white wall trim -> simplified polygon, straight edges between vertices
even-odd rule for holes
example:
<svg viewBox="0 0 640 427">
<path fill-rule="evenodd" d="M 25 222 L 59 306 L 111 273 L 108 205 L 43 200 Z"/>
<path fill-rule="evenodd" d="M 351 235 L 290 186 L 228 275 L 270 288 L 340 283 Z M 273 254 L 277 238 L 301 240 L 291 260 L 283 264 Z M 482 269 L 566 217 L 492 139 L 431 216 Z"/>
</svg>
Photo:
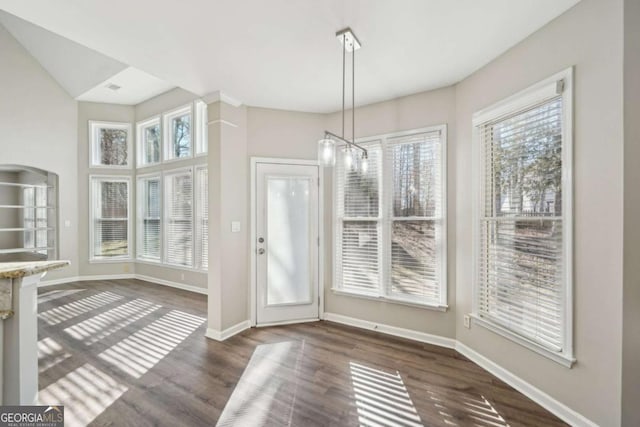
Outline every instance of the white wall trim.
<svg viewBox="0 0 640 427">
<path fill-rule="evenodd" d="M 251 324 L 249 320 L 245 320 L 222 331 L 214 330 L 216 329 L 207 328 L 205 335 L 208 338 L 218 341 L 223 341 L 251 327 Z"/>
<path fill-rule="evenodd" d="M 552 397 L 464 344 L 454 339 L 359 319 L 333 313 L 324 312 L 324 320 L 382 333 L 455 350 L 532 400 L 572 426 L 581 427 L 598 427 L 598 425 Z M 138 274 L 75 276 L 39 282 L 38 288 L 79 281 L 130 279 L 137 279 L 203 294 L 208 294 L 206 289 Z M 217 341 L 223 341 L 251 327 L 251 320 L 245 320 L 222 331 L 208 328 L 205 334 L 206 337 Z"/>
<path fill-rule="evenodd" d="M 186 284 L 181 283 L 144 275 L 136 274 L 134 278 L 140 280 L 153 283 L 184 290 L 206 295 L 208 294 L 208 289 Z"/>
<path fill-rule="evenodd" d="M 457 340 L 440 336 L 368 321 L 326 312 L 325 320 L 369 330 L 375 331 L 386 334 L 453 349 L 509 385 L 567 423 L 575 427 L 598 427 L 598 425 L 529 383 Z"/>
<path fill-rule="evenodd" d="M 598 427 L 598 425 L 529 383 L 462 343 L 456 340 L 455 350 L 512 387 L 555 415 L 572 426 Z"/>
<path fill-rule="evenodd" d="M 456 346 L 456 340 L 453 339 L 412 330 L 364 320 L 333 313 L 325 312 L 324 317 L 325 320 L 333 322 L 379 332 L 390 335 L 409 339 L 442 347 L 454 349 Z"/>
<path fill-rule="evenodd" d="M 166 280 L 149 276 L 137 274 L 121 274 L 117 275 L 103 275 L 81 276 L 75 276 L 45 281 L 41 281 L 37 287 L 45 287 L 74 282 L 78 282 L 104 280 L 135 279 L 170 287 L 206 295 L 208 294 L 208 289 L 186 284 Z"/>
<path fill-rule="evenodd" d="M 205 95 L 201 97 L 202 101 L 206 103 L 206 104 L 210 104 L 214 102 L 223 102 L 228 104 L 234 107 L 240 107 L 243 103 L 239 100 L 230 96 L 225 93 L 221 91 L 216 91 Z"/>
<path fill-rule="evenodd" d="M 75 276 L 57 279 L 42 281 L 38 284 L 38 287 L 45 287 L 74 282 L 76 282 L 106 280 L 131 279 L 135 278 L 135 274 L 127 273 L 129 274 L 105 275 L 97 275 L 79 276 Z"/>
</svg>

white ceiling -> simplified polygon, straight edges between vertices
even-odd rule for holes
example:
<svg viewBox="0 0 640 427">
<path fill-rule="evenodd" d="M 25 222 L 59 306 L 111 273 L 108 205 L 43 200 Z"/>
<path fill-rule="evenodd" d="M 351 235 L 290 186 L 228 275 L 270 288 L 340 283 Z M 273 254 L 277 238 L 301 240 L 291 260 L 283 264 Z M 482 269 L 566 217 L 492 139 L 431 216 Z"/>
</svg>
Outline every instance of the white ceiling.
<svg viewBox="0 0 640 427">
<path fill-rule="evenodd" d="M 0 23 L 25 47 L 64 89 L 74 98 L 82 94 L 96 85 L 126 68 L 125 64 L 59 36 L 5 12 L 0 11 Z"/>
<path fill-rule="evenodd" d="M 496 57 L 578 2 L 579 0 L 310 0 L 193 0 L 186 2 L 147 0 L 118 0 L 102 1 L 68 0 L 63 3 L 49 0 L 0 0 L 0 8 L 82 45 L 200 95 L 220 90 L 249 105 L 324 113 L 340 109 L 341 77 L 341 48 L 333 33 L 349 25 L 364 45 L 356 54 L 356 104 L 361 105 L 456 83 Z"/>
<path fill-rule="evenodd" d="M 132 67 L 127 67 L 122 71 L 111 76 L 107 79 L 76 98 L 80 101 L 99 102 L 117 104 L 136 105 L 150 98 L 172 89 L 174 86 L 145 72 Z M 114 85 L 121 87 L 114 91 L 107 86 Z"/>
<path fill-rule="evenodd" d="M 0 25 L 4 26 L 22 45 L 73 98 L 82 101 L 134 105 L 168 90 L 175 86 L 142 71 L 134 68 L 109 57 L 5 12 L 0 11 Z M 116 84 L 121 88 L 116 91 L 106 88 L 110 84 Z"/>
</svg>

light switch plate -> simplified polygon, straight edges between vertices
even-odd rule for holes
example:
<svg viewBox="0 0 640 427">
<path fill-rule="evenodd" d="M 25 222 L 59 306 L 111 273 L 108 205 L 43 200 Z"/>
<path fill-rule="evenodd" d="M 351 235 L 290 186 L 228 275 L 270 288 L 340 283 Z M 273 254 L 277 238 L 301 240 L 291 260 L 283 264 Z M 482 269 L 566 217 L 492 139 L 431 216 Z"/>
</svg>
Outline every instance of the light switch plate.
<svg viewBox="0 0 640 427">
<path fill-rule="evenodd" d="M 71 221 L 69 220 L 65 220 L 64 222 L 64 226 L 67 228 L 71 227 Z"/>
<path fill-rule="evenodd" d="M 231 224 L 231 232 L 237 233 L 235 232 L 240 232 L 241 228 L 241 225 L 239 221 L 232 221 Z"/>
</svg>

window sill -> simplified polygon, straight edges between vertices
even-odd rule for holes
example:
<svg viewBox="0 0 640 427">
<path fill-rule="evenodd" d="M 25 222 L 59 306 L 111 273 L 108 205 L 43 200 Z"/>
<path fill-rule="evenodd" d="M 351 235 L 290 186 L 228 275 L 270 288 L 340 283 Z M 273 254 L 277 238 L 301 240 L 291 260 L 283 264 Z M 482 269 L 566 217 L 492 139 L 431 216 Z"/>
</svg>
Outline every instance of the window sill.
<svg viewBox="0 0 640 427">
<path fill-rule="evenodd" d="M 483 327 L 526 348 L 547 358 L 568 368 L 572 368 L 577 359 L 570 356 L 550 350 L 533 341 L 515 333 L 502 326 L 488 320 L 484 319 L 474 312 L 471 315 L 473 323 Z"/>
<path fill-rule="evenodd" d="M 126 171 L 134 169 L 132 165 L 114 165 L 94 164 L 90 164 L 89 168 L 92 169 L 116 170 Z"/>
<path fill-rule="evenodd" d="M 141 164 L 137 165 L 136 168 L 137 169 L 143 169 L 155 167 L 163 165 L 162 164 L 162 162 L 154 162 L 156 163 Z"/>
<path fill-rule="evenodd" d="M 130 263 L 135 262 L 133 258 L 128 257 L 126 258 L 93 258 L 89 260 L 89 263 L 92 264 L 115 263 Z"/>
<path fill-rule="evenodd" d="M 170 164 L 183 161 L 192 160 L 194 159 L 194 155 L 192 153 L 191 155 L 183 157 L 168 158 L 164 159 L 163 158 L 162 164 Z"/>
<path fill-rule="evenodd" d="M 414 302 L 382 296 L 375 294 L 359 293 L 350 291 L 346 291 L 338 288 L 331 288 L 331 290 L 334 294 L 365 299 L 413 307 L 443 312 L 445 312 L 449 309 L 447 305 L 438 305 L 423 303 Z"/>
</svg>

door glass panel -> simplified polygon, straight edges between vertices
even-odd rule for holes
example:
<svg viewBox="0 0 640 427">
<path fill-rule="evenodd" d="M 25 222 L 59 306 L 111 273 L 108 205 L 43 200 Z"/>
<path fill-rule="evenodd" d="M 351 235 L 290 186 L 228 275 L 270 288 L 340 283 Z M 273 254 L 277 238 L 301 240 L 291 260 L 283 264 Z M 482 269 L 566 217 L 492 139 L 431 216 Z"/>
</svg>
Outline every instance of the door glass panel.
<svg viewBox="0 0 640 427">
<path fill-rule="evenodd" d="M 267 305 L 310 303 L 311 297 L 312 276 L 310 255 L 310 212 L 309 199 L 310 181 L 308 177 L 267 177 L 267 184 L 267 258 Z"/>
</svg>

